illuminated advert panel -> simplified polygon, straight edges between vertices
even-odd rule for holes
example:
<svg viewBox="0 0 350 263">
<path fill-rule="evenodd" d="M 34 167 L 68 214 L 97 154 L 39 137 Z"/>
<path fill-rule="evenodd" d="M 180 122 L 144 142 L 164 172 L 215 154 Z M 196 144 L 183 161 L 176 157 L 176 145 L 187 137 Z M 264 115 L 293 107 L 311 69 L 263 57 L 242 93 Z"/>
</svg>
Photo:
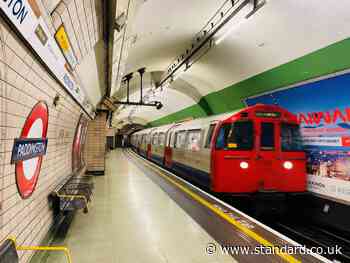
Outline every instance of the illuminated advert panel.
<svg viewBox="0 0 350 263">
<path fill-rule="evenodd" d="M 303 139 L 304 148 L 307 153 L 308 161 L 307 167 L 308 173 L 308 187 L 309 191 L 317 194 L 344 202 L 350 203 L 350 99 L 350 73 L 344 73 L 303 84 L 299 84 L 293 87 L 281 89 L 273 92 L 249 98 L 245 101 L 248 106 L 254 105 L 258 103 L 271 104 L 276 104 L 284 108 L 297 115 L 301 128 Z"/>
</svg>

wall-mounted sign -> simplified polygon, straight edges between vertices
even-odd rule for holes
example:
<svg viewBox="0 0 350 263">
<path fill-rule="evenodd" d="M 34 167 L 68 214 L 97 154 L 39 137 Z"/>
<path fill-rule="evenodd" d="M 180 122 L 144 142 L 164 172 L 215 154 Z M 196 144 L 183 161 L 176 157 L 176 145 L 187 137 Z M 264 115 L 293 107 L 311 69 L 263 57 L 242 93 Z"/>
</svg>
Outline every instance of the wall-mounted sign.
<svg viewBox="0 0 350 263">
<path fill-rule="evenodd" d="M 0 9 L 7 17 L 13 25 L 19 32 L 43 61 L 71 96 L 75 98 L 75 99 L 86 112 L 93 118 L 93 105 L 88 101 L 89 107 L 86 107 L 86 103 L 87 97 L 83 89 L 76 79 L 74 75 L 69 69 L 67 62 L 56 42 L 47 27 L 43 19 L 39 8 L 35 0 L 0 0 Z"/>
<path fill-rule="evenodd" d="M 38 102 L 33 108 L 26 120 L 21 133 L 20 138 L 16 139 L 14 145 L 12 153 L 12 161 L 15 163 L 16 179 L 17 186 L 19 193 L 23 199 L 30 197 L 34 191 L 39 177 L 43 156 L 46 152 L 47 144 L 48 116 L 48 108 L 45 102 Z"/>
<path fill-rule="evenodd" d="M 301 129 L 303 141 L 308 158 L 308 181 L 309 191 L 343 201 L 350 203 L 350 102 L 349 98 L 350 94 L 350 73 L 334 76 L 320 80 L 303 84 L 250 98 L 245 101 L 250 106 L 258 103 L 271 104 L 277 104 L 296 114 L 301 125 Z"/>
<path fill-rule="evenodd" d="M 12 154 L 11 160 L 11 164 L 26 160 L 32 159 L 36 157 L 45 155 L 46 154 L 47 144 L 47 139 L 38 138 L 27 138 L 25 139 L 15 139 Z"/>
<path fill-rule="evenodd" d="M 58 29 L 55 35 L 55 38 L 57 42 L 60 47 L 63 54 L 70 65 L 74 69 L 77 64 L 77 60 L 75 56 L 69 40 L 65 30 L 64 25 L 61 25 Z"/>
</svg>

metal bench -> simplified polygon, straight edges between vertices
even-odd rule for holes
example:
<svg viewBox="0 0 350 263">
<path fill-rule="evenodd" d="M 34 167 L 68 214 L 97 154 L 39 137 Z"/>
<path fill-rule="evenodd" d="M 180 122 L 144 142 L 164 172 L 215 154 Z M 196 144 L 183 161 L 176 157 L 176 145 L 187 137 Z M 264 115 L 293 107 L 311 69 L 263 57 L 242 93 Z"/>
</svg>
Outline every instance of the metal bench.
<svg viewBox="0 0 350 263">
<path fill-rule="evenodd" d="M 81 210 L 85 213 L 88 213 L 89 209 L 89 204 L 92 200 L 92 196 L 94 187 L 93 176 L 89 176 L 72 176 L 65 180 L 60 183 L 50 195 L 49 199 L 51 202 L 55 220 L 56 230 L 56 236 L 61 237 L 65 236 L 72 221 L 77 211 Z"/>
<path fill-rule="evenodd" d="M 50 198 L 53 204 L 54 213 L 59 214 L 64 213 L 68 211 L 76 211 L 82 209 L 84 210 L 84 214 L 88 212 L 88 205 L 92 199 L 92 192 L 94 188 L 93 177 L 91 176 L 73 176 L 66 180 L 61 182 L 51 194 Z"/>
</svg>

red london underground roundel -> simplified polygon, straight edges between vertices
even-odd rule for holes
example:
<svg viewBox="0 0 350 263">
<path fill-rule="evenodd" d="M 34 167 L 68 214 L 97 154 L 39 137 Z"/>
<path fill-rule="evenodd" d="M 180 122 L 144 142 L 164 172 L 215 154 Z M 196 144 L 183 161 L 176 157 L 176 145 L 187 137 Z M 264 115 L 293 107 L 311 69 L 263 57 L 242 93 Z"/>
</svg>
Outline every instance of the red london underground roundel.
<svg viewBox="0 0 350 263">
<path fill-rule="evenodd" d="M 42 154 L 35 157 L 25 160 L 21 160 L 17 162 L 15 166 L 16 174 L 16 181 L 19 193 L 23 199 L 30 197 L 34 191 L 38 180 L 41 168 L 43 158 Z M 27 118 L 21 132 L 20 140 L 34 141 L 36 139 L 46 140 L 48 127 L 48 108 L 45 102 L 38 102 L 33 108 L 31 112 Z M 35 150 L 35 146 L 31 145 L 26 145 L 27 147 L 22 148 L 21 152 L 24 153 Z"/>
</svg>

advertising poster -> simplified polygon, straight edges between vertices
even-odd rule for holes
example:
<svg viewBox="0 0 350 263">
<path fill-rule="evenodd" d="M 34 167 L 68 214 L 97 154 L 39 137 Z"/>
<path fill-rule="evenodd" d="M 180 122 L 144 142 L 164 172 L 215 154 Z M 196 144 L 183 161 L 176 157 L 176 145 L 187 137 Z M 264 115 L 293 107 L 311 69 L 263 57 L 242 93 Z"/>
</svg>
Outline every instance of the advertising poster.
<svg viewBox="0 0 350 263">
<path fill-rule="evenodd" d="M 344 74 L 293 87 L 279 90 L 271 93 L 249 98 L 245 101 L 248 106 L 254 105 L 258 103 L 278 105 L 297 115 L 299 121 L 301 125 L 301 131 L 303 138 L 304 147 L 307 153 L 308 159 L 307 169 L 309 176 L 308 186 L 310 191 L 348 203 L 350 203 L 350 73 Z"/>
<path fill-rule="evenodd" d="M 67 61 L 71 67 L 71 68 L 75 68 L 77 65 L 77 60 L 75 56 L 71 45 L 66 32 L 65 29 L 64 25 L 62 24 L 58 29 L 55 35 L 55 38 L 60 48 Z"/>
</svg>

